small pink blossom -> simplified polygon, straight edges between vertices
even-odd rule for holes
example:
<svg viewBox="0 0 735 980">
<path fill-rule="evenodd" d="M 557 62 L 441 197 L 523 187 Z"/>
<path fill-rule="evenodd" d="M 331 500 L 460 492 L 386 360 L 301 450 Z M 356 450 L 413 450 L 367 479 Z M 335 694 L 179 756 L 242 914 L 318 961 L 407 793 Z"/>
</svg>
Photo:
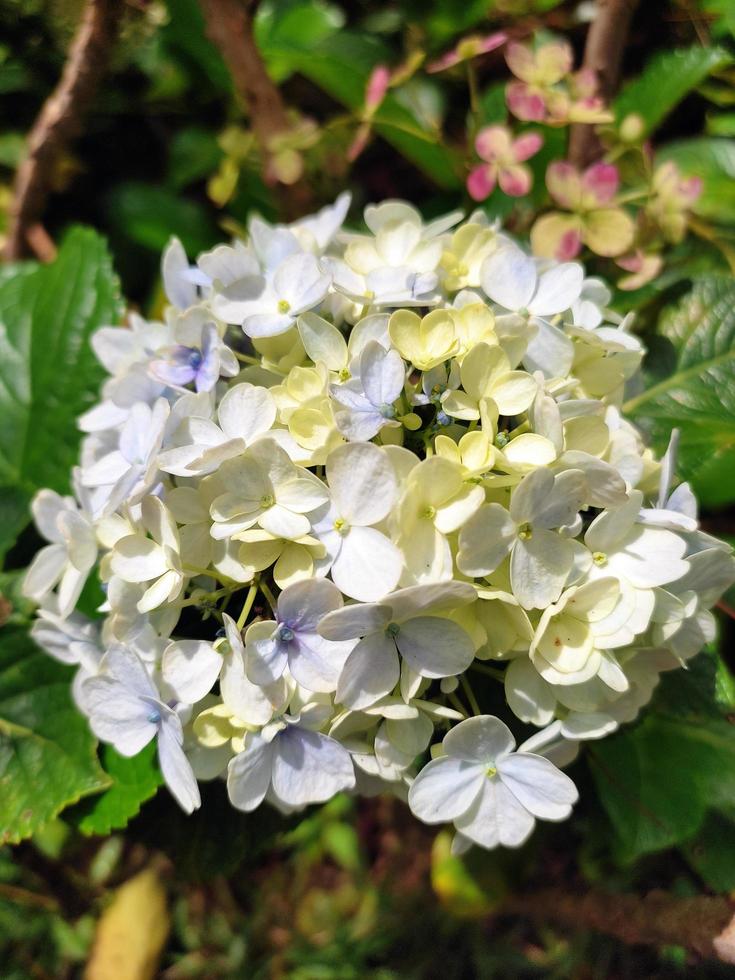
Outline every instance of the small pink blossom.
<svg viewBox="0 0 735 980">
<path fill-rule="evenodd" d="M 503 45 L 507 39 L 507 35 L 501 31 L 487 36 L 472 35 L 462 39 L 451 50 L 426 66 L 426 72 L 431 73 L 443 71 L 458 64 L 494 50 Z"/>
<path fill-rule="evenodd" d="M 525 134 L 514 140 L 510 130 L 503 126 L 490 126 L 482 129 L 477 135 L 474 146 L 478 155 L 485 162 L 472 169 L 467 180 L 467 188 L 470 195 L 476 201 L 486 200 L 497 184 L 505 194 L 516 197 L 526 195 L 532 186 L 532 172 L 523 163 L 540 150 L 544 140 L 540 135 L 533 133 Z"/>
<path fill-rule="evenodd" d="M 554 202 L 563 210 L 547 213 L 537 220 L 531 231 L 531 243 L 536 254 L 565 261 L 574 258 L 585 244 L 596 254 L 609 257 L 618 256 L 631 247 L 635 232 L 635 226 L 630 216 L 614 202 L 619 186 L 619 175 L 616 166 L 602 162 L 594 164 L 582 172 L 568 161 L 557 161 L 549 165 L 546 176 L 547 187 Z"/>
<path fill-rule="evenodd" d="M 630 291 L 638 289 L 645 285 L 658 275 L 663 266 L 663 259 L 661 255 L 645 253 L 639 249 L 626 255 L 616 258 L 616 264 L 630 274 L 619 279 L 617 285 L 621 290 Z"/>
<path fill-rule="evenodd" d="M 530 46 L 514 43 L 508 45 L 506 59 L 508 66 L 517 79 L 506 86 L 506 102 L 513 115 L 525 121 L 536 121 L 558 126 L 576 122 L 593 124 L 612 121 L 613 117 L 597 94 L 597 78 L 593 71 L 584 68 L 572 75 L 573 55 L 570 45 L 564 41 L 553 41 L 534 50 Z"/>
<path fill-rule="evenodd" d="M 684 177 L 677 166 L 673 161 L 667 161 L 655 169 L 652 182 L 652 195 L 646 209 L 647 215 L 658 227 L 666 240 L 673 243 L 681 241 L 686 231 L 687 215 L 701 194 L 703 185 L 701 178 L 696 176 Z"/>
</svg>

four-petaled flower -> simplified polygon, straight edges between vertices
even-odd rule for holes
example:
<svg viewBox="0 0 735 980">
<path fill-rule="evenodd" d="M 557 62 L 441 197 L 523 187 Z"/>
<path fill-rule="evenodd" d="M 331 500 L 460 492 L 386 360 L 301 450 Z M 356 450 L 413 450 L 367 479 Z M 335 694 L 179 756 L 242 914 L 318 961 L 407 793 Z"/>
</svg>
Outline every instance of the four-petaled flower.
<svg viewBox="0 0 735 980">
<path fill-rule="evenodd" d="M 467 180 L 467 188 L 470 195 L 476 201 L 486 200 L 497 184 L 505 194 L 516 197 L 525 195 L 530 191 L 533 180 L 531 169 L 524 165 L 525 161 L 538 152 L 543 144 L 543 137 L 534 133 L 528 133 L 514 139 L 509 129 L 504 126 L 491 126 L 483 128 L 477 135 L 475 145 L 476 152 L 485 163 L 472 168 Z"/>
<path fill-rule="evenodd" d="M 597 163 L 582 172 L 566 161 L 557 161 L 549 165 L 546 176 L 547 187 L 554 201 L 569 214 L 554 212 L 542 216 L 535 224 L 531 233 L 531 241 L 534 252 L 543 257 L 556 258 L 563 261 L 576 257 L 584 243 L 598 255 L 609 257 L 621 255 L 631 246 L 636 229 L 631 218 L 614 200 L 619 184 L 618 169 L 611 164 Z"/>
</svg>

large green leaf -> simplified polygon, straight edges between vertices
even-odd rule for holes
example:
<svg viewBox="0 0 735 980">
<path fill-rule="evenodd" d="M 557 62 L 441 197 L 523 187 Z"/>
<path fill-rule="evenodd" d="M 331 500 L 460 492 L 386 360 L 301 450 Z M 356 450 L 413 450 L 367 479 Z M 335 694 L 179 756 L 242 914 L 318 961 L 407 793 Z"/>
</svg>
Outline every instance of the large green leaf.
<svg viewBox="0 0 735 980">
<path fill-rule="evenodd" d="M 138 814 L 141 805 L 155 794 L 163 780 L 156 762 L 156 742 L 151 742 L 134 758 L 126 758 L 120 755 L 108 744 L 101 749 L 104 768 L 112 782 L 111 786 L 99 795 L 85 799 L 65 815 L 65 819 L 71 819 L 84 834 L 107 834 L 114 830 L 124 828 L 130 819 Z"/>
<path fill-rule="evenodd" d="M 105 789 L 109 782 L 97 759 L 94 740 L 87 723 L 73 703 L 70 694 L 70 669 L 57 662 L 36 647 L 22 628 L 8 626 L 3 629 L 0 641 L 0 842 L 14 843 L 29 836 L 54 817 L 66 806 L 90 794 Z"/>
<path fill-rule="evenodd" d="M 617 120 L 621 120 L 630 113 L 636 113 L 644 120 L 647 133 L 652 131 L 676 106 L 711 73 L 731 63 L 733 57 L 723 48 L 698 46 L 686 49 L 663 51 L 648 62 L 642 74 L 624 86 L 614 103 Z"/>
<path fill-rule="evenodd" d="M 710 808 L 726 808 L 735 805 L 735 729 L 714 702 L 714 663 L 705 653 L 692 664 L 692 669 L 665 676 L 654 703 L 637 723 L 598 743 L 587 746 L 587 759 L 597 786 L 598 796 L 613 825 L 618 858 L 627 863 L 642 855 L 684 843 L 700 831 Z"/>
<path fill-rule="evenodd" d="M 3 425 L 0 440 L 0 555 L 7 548 L 27 521 L 27 505 L 35 489 L 44 486 L 67 493 L 70 470 L 76 460 L 79 440 L 75 419 L 94 402 L 103 375 L 89 344 L 90 334 L 100 325 L 117 321 L 121 313 L 119 288 L 104 240 L 91 229 L 73 228 L 65 238 L 54 263 L 40 268 L 34 264 L 16 267 L 12 276 L 0 278 L 0 416 Z"/>
<path fill-rule="evenodd" d="M 663 317 L 652 353 L 654 370 L 664 367 L 667 373 L 624 405 L 624 410 L 643 426 L 660 452 L 664 449 L 672 428 L 679 427 L 681 434 L 679 471 L 682 478 L 689 480 L 704 503 L 708 505 L 719 505 L 735 500 L 735 330 L 735 280 L 724 276 L 708 276 L 696 281 L 691 292 Z"/>
<path fill-rule="evenodd" d="M 669 159 L 676 164 L 685 176 L 699 176 L 703 182 L 702 193 L 692 208 L 696 214 L 718 223 L 735 223 L 735 140 L 715 137 L 699 137 L 665 145 L 658 150 L 656 157 L 657 164 Z"/>
</svg>

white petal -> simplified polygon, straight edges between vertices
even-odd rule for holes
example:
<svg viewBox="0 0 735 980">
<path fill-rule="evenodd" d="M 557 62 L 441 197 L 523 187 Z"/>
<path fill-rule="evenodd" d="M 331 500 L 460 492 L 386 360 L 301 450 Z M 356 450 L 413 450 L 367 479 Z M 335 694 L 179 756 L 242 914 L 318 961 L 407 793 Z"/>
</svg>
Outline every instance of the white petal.
<svg viewBox="0 0 735 980">
<path fill-rule="evenodd" d="M 67 554 L 65 546 L 60 544 L 51 544 L 41 549 L 34 558 L 27 572 L 23 582 L 23 592 L 24 596 L 39 602 L 52 590 L 62 575 L 67 562 Z"/>
<path fill-rule="evenodd" d="M 336 701 L 354 710 L 358 710 L 368 707 L 392 691 L 398 682 L 400 674 L 399 660 L 394 641 L 381 632 L 371 634 L 360 641 L 347 658 L 339 679 L 336 695 Z"/>
<path fill-rule="evenodd" d="M 397 490 L 396 476 L 388 456 L 379 447 L 369 443 L 353 443 L 338 447 L 330 453 L 326 463 L 327 478 L 338 515 L 352 525 L 366 526 L 376 524 L 387 516 L 396 502 Z"/>
<path fill-rule="evenodd" d="M 326 801 L 339 792 L 352 788 L 355 782 L 354 770 L 349 753 L 340 743 L 326 735 L 292 726 L 278 735 L 275 741 L 272 778 L 273 790 L 276 797 L 285 804 L 293 806 Z"/>
<path fill-rule="evenodd" d="M 516 716 L 524 722 L 540 726 L 547 725 L 553 718 L 556 705 L 556 699 L 549 684 L 544 680 L 526 657 L 519 657 L 509 664 L 505 673 L 505 693 L 508 705 Z"/>
<path fill-rule="evenodd" d="M 269 431 L 275 421 L 277 409 L 273 396 L 267 389 L 246 383 L 242 383 L 230 388 L 223 397 L 218 409 L 218 418 L 223 431 L 229 439 L 242 438 L 248 446 L 257 436 Z"/>
<path fill-rule="evenodd" d="M 483 290 L 495 303 L 508 310 L 515 311 L 527 308 L 535 291 L 537 278 L 535 262 L 514 245 L 500 247 L 484 260 L 481 270 L 481 281 Z"/>
<path fill-rule="evenodd" d="M 183 810 L 189 814 L 200 807 L 201 801 L 198 784 L 188 759 L 184 753 L 181 743 L 182 738 L 180 724 L 176 715 L 172 713 L 170 717 L 161 725 L 158 737 L 158 756 L 161 772 L 168 788 Z"/>
<path fill-rule="evenodd" d="M 169 686 L 178 700 L 187 704 L 193 704 L 199 701 L 211 690 L 219 675 L 222 665 L 222 656 L 215 651 L 211 643 L 200 640 L 180 640 L 169 644 L 164 652 L 161 667 L 163 679 Z"/>
<path fill-rule="evenodd" d="M 538 608 L 542 609 L 558 599 L 573 563 L 573 549 L 570 543 L 555 532 L 542 529 L 534 529 L 530 538 L 517 540 L 512 552 L 510 569 L 513 593 L 524 608 L 529 609 Z"/>
<path fill-rule="evenodd" d="M 455 820 L 455 825 L 462 835 L 483 847 L 491 849 L 500 844 L 507 847 L 518 847 L 523 844 L 533 830 L 535 822 L 533 817 L 516 799 L 498 778 L 483 780 L 481 791 L 470 810 Z"/>
<path fill-rule="evenodd" d="M 437 678 L 456 675 L 465 671 L 474 658 L 474 644 L 464 629 L 449 620 L 438 617 L 427 616 L 413 618 L 401 626 L 395 641 L 400 653 L 412 668 L 425 677 Z"/>
<path fill-rule="evenodd" d="M 572 780 L 544 757 L 528 753 L 516 753 L 502 760 L 498 766 L 499 777 L 521 804 L 535 816 L 541 819 L 557 821 L 566 819 L 570 815 L 572 807 L 578 798 L 578 792 Z"/>
<path fill-rule="evenodd" d="M 370 341 L 364 348 L 360 357 L 360 380 L 366 395 L 372 404 L 379 407 L 386 405 L 390 406 L 399 396 L 403 388 L 405 377 L 405 364 L 396 350 L 386 350 L 378 341 Z"/>
<path fill-rule="evenodd" d="M 462 528 L 459 538 L 459 551 L 457 557 L 457 565 L 465 575 L 480 576 L 492 573 L 509 553 L 516 538 L 517 530 L 515 523 L 504 507 L 497 503 L 491 503 L 480 508 Z"/>
<path fill-rule="evenodd" d="M 376 603 L 374 604 L 349 604 L 325 616 L 318 625 L 318 631 L 324 637 L 330 640 L 346 640 L 365 636 L 375 631 L 384 629 L 391 620 L 392 616 L 392 610 L 390 605 Z"/>
<path fill-rule="evenodd" d="M 313 632 L 322 618 L 329 613 L 342 607 L 343 601 L 341 594 L 333 583 L 325 579 L 309 579 L 289 586 L 281 592 L 278 598 L 278 621 L 284 623 L 297 632 L 303 630 Z"/>
<path fill-rule="evenodd" d="M 408 798 L 409 806 L 416 817 L 426 823 L 438 823 L 455 819 L 468 810 L 472 805 L 481 789 L 484 778 L 484 771 L 480 766 L 463 760 L 447 757 L 431 760 L 418 774 L 409 791 Z"/>
<path fill-rule="evenodd" d="M 506 725 L 495 716 L 483 715 L 464 720 L 450 730 L 444 739 L 443 745 L 448 755 L 485 766 L 496 764 L 497 760 L 511 752 L 516 744 L 512 734 Z"/>
<path fill-rule="evenodd" d="M 403 557 L 399 549 L 380 532 L 371 527 L 352 527 L 343 539 L 341 548 L 331 568 L 332 579 L 344 594 L 364 602 L 372 602 L 378 600 L 394 589 L 398 582 L 403 568 Z"/>
<path fill-rule="evenodd" d="M 534 297 L 528 305 L 529 312 L 537 316 L 551 316 L 568 310 L 579 297 L 581 292 L 584 275 L 583 267 L 577 263 L 562 263 L 544 272 L 539 276 L 537 288 Z"/>
<path fill-rule="evenodd" d="M 255 810 L 263 800 L 270 784 L 273 762 L 274 746 L 256 735 L 248 735 L 245 749 L 233 758 L 228 765 L 227 786 L 230 801 L 235 808 L 248 812 Z"/>
</svg>

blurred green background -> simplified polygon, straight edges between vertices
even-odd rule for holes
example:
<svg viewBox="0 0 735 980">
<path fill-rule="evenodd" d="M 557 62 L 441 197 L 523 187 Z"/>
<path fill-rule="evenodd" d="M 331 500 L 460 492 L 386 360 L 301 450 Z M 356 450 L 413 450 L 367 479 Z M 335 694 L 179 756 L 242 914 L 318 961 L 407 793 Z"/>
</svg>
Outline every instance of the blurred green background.
<svg viewBox="0 0 735 980">
<path fill-rule="evenodd" d="M 572 770 L 583 800 L 569 824 L 541 828 L 520 852 L 449 857 L 449 838 L 416 824 L 399 801 L 341 799 L 288 821 L 268 809 L 246 817 L 228 807 L 223 786 L 208 786 L 202 810 L 186 820 L 166 794 L 153 798 L 158 781 L 150 755 L 126 769 L 108 753 L 102 761 L 115 782 L 115 804 L 64 799 L 49 814 L 22 814 L 34 837 L 0 849 L 0 974 L 4 979 L 94 977 L 290 978 L 297 980 L 432 978 L 730 976 L 731 968 L 706 962 L 683 944 L 627 945 L 596 932 L 532 920 L 517 897 L 548 887 L 643 895 L 654 887 L 677 897 L 728 895 L 735 887 L 735 695 L 731 596 L 725 598 L 719 640 L 679 677 L 666 676 L 646 719 L 590 749 Z M 283 212 L 283 184 L 266 183 L 247 116 L 218 50 L 208 41 L 198 0 L 128 0 L 108 69 L 79 135 L 57 160 L 41 223 L 60 255 L 48 269 L 29 263 L 0 267 L 0 314 L 12 325 L 23 300 L 22 280 L 34 295 L 31 335 L 40 349 L 49 322 L 60 331 L 89 330 L 119 313 L 118 290 L 131 306 L 152 317 L 162 309 L 159 252 L 174 233 L 192 255 L 240 231 L 255 210 L 273 221 Z M 505 122 L 504 86 L 509 76 L 501 49 L 439 74 L 423 68 L 465 36 L 503 29 L 522 40 L 566 37 L 581 61 L 594 3 L 552 0 L 416 0 L 404 3 L 271 0 L 258 5 L 254 32 L 268 70 L 292 115 L 293 130 L 274 151 L 286 180 L 299 179 L 313 210 L 350 188 L 356 225 L 364 203 L 394 196 L 414 201 L 429 215 L 472 205 L 464 185 L 473 157 L 470 134 L 483 124 Z M 696 351 L 735 340 L 735 4 L 727 0 L 667 0 L 638 6 L 624 51 L 621 85 L 606 146 L 621 148 L 620 124 L 633 112 L 644 125 L 635 147 L 619 151 L 621 174 L 634 186 L 640 166 L 674 159 L 683 174 L 703 177 L 705 187 L 679 240 L 658 244 L 664 259 L 661 275 L 631 291 L 615 290 L 618 310 L 634 309 L 651 354 L 645 366 L 651 381 L 685 370 L 699 401 L 683 421 L 670 404 L 643 405 L 638 415 L 660 449 L 672 425 L 682 424 L 682 468 L 705 504 L 704 528 L 735 540 L 735 364 L 713 378 Z M 84 5 L 76 0 L 0 0 L 0 239 L 5 235 L 14 171 L 26 152 L 26 134 L 58 79 Z M 34 417 L 49 457 L 13 482 L 0 470 L 0 548 L 6 552 L 0 587 L 0 736 L 16 652 L 30 653 L 25 633 L 33 610 L 19 597 L 18 581 L 40 541 L 27 524 L 27 501 L 39 485 L 62 490 L 77 449 L 74 418 L 92 396 L 101 374 L 80 360 L 75 391 L 66 390 L 61 410 L 41 398 Z M 544 127 L 545 147 L 531 162 L 536 183 L 528 197 L 513 200 L 496 191 L 481 207 L 523 236 L 547 204 L 543 171 L 551 160 L 565 157 L 569 129 Z M 84 312 L 59 300 L 62 283 L 76 275 L 98 284 L 99 308 Z M 400 71 L 374 118 L 364 108 L 365 82 L 379 63 Z M 592 270 L 618 281 L 622 273 L 611 260 L 585 255 Z M 352 164 L 347 154 L 360 127 L 371 127 L 367 146 Z M 0 337 L 0 379 L 17 369 Z M 50 665 L 47 684 L 65 685 L 65 669 Z M 90 588 L 84 604 L 91 612 L 98 598 Z M 6 431 L 16 423 L 2 402 Z M 474 110 L 470 109 L 468 82 L 477 89 Z M 97 230 L 70 233 L 78 223 Z"/>
</svg>

